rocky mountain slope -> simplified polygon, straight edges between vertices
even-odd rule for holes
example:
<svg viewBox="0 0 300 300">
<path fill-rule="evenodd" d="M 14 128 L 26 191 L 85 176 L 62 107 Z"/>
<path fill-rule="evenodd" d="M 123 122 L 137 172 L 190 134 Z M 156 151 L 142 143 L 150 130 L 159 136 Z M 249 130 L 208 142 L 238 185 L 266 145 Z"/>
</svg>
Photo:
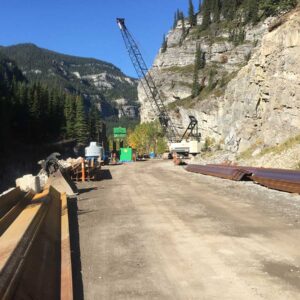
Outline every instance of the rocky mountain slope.
<svg viewBox="0 0 300 300">
<path fill-rule="evenodd" d="M 243 38 L 241 42 L 230 41 L 230 29 L 221 26 L 217 27 L 211 26 L 209 31 L 199 33 L 196 28 L 189 28 L 186 37 L 182 40 L 182 29 L 179 23 L 176 29 L 170 31 L 167 37 L 167 48 L 165 52 L 160 51 L 152 67 L 151 72 L 172 115 L 173 119 L 182 131 L 188 124 L 188 115 L 194 115 L 198 119 L 204 148 L 212 150 L 210 157 L 215 158 L 221 153 L 221 160 L 252 159 L 252 164 L 279 166 L 279 157 L 284 157 L 287 150 L 292 158 L 280 166 L 291 167 L 298 166 L 300 159 L 299 155 L 300 112 L 300 11 L 298 7 L 292 11 L 281 16 L 268 18 L 254 26 L 246 25 Z M 206 64 L 205 68 L 199 71 L 199 81 L 202 87 L 202 91 L 198 97 L 191 98 L 191 90 L 193 79 L 193 68 L 197 43 L 205 55 Z M 138 89 L 141 105 L 141 121 L 147 121 L 154 117 L 141 85 Z M 277 160 L 268 159 L 264 160 L 260 157 L 272 154 L 277 154 Z M 201 23 L 201 14 L 197 21 Z"/>
<path fill-rule="evenodd" d="M 61 54 L 45 49 L 40 48 L 33 44 L 20 44 L 14 46 L 4 47 L 0 47 L 0 52 L 16 62 L 16 63 L 28 80 L 32 82 L 37 81 L 44 83 L 51 87 L 57 87 L 62 88 L 72 93 L 80 93 L 85 97 L 87 104 L 91 101 L 99 102 L 99 108 L 102 112 L 103 116 L 117 115 L 129 111 L 128 116 L 136 118 L 138 113 L 137 106 L 137 94 L 136 90 L 137 82 L 134 78 L 129 77 L 122 73 L 120 69 L 109 63 L 95 59 L 89 58 L 84 58 Z"/>
</svg>

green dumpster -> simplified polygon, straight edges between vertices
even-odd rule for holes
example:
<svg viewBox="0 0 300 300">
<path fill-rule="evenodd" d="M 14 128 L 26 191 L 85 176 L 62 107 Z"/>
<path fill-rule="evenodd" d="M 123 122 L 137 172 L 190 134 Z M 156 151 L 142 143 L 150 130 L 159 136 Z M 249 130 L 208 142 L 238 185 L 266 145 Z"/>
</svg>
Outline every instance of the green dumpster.
<svg viewBox="0 0 300 300">
<path fill-rule="evenodd" d="M 120 151 L 120 161 L 123 162 L 128 162 L 132 161 L 132 148 L 121 148 Z"/>
</svg>

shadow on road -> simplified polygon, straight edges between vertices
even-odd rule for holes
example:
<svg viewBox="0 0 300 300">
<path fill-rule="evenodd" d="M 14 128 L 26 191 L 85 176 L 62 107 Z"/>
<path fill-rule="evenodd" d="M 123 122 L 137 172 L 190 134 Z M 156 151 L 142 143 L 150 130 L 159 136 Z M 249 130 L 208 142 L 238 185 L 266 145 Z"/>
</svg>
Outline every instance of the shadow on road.
<svg viewBox="0 0 300 300">
<path fill-rule="evenodd" d="M 78 215 L 83 215 L 93 213 L 99 211 L 97 210 L 78 210 Z"/>
<path fill-rule="evenodd" d="M 102 169 L 104 170 L 101 170 L 101 177 L 100 175 L 101 180 L 111 180 L 113 178 L 111 174 L 110 170 L 106 169 Z"/>
<path fill-rule="evenodd" d="M 78 189 L 79 194 L 86 193 L 90 192 L 91 191 L 98 189 L 94 187 L 90 187 L 92 188 L 84 188 Z"/>
<path fill-rule="evenodd" d="M 84 300 L 83 285 L 81 270 L 82 266 L 81 267 L 80 242 L 79 231 L 78 216 L 78 212 L 77 199 L 73 198 L 68 200 L 69 223 L 70 233 L 70 238 L 71 254 L 72 266 L 73 288 L 73 300 Z"/>
</svg>

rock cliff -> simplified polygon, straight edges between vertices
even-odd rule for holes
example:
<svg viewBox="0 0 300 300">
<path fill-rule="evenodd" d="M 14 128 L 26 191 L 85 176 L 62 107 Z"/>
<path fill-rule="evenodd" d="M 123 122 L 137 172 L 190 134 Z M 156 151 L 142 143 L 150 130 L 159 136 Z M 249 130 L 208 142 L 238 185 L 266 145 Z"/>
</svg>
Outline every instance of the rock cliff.
<svg viewBox="0 0 300 300">
<path fill-rule="evenodd" d="M 182 40 L 182 29 L 178 27 L 167 35 L 168 46 L 165 52 L 160 51 L 154 62 L 151 73 L 155 80 L 177 126 L 182 130 L 188 125 L 188 115 L 194 115 L 198 119 L 203 141 L 233 155 L 229 156 L 234 159 L 247 153 L 251 157 L 258 155 L 266 149 L 283 144 L 290 139 L 296 140 L 300 132 L 300 9 L 296 9 L 280 17 L 269 18 L 254 26 L 245 27 L 243 42 L 237 43 L 229 40 L 229 29 L 217 28 L 212 32 L 198 33 L 195 28 L 189 29 L 188 34 Z M 199 80 L 204 88 L 199 96 L 193 99 L 191 95 L 191 88 L 193 80 L 193 67 L 197 43 L 199 44 L 203 53 L 205 53 L 206 67 L 199 71 Z M 148 121 L 154 117 L 140 84 L 138 89 L 141 106 L 141 121 Z"/>
</svg>

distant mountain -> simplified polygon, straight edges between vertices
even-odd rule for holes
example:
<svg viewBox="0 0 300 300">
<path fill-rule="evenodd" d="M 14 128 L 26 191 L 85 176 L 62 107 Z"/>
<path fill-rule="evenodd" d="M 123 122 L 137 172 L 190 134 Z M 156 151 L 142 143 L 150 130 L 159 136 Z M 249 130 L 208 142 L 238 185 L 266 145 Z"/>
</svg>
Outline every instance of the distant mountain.
<svg viewBox="0 0 300 300">
<path fill-rule="evenodd" d="M 104 117 L 118 115 L 121 108 L 119 104 L 136 107 L 137 113 L 137 80 L 127 76 L 118 68 L 112 64 L 99 60 L 91 58 L 85 58 L 62 54 L 38 47 L 33 44 L 19 44 L 14 46 L 0 47 L 0 52 L 15 62 L 29 82 L 40 82 L 52 87 L 63 89 L 72 93 L 79 93 L 83 95 L 88 106 L 92 102 L 97 102 Z"/>
</svg>

